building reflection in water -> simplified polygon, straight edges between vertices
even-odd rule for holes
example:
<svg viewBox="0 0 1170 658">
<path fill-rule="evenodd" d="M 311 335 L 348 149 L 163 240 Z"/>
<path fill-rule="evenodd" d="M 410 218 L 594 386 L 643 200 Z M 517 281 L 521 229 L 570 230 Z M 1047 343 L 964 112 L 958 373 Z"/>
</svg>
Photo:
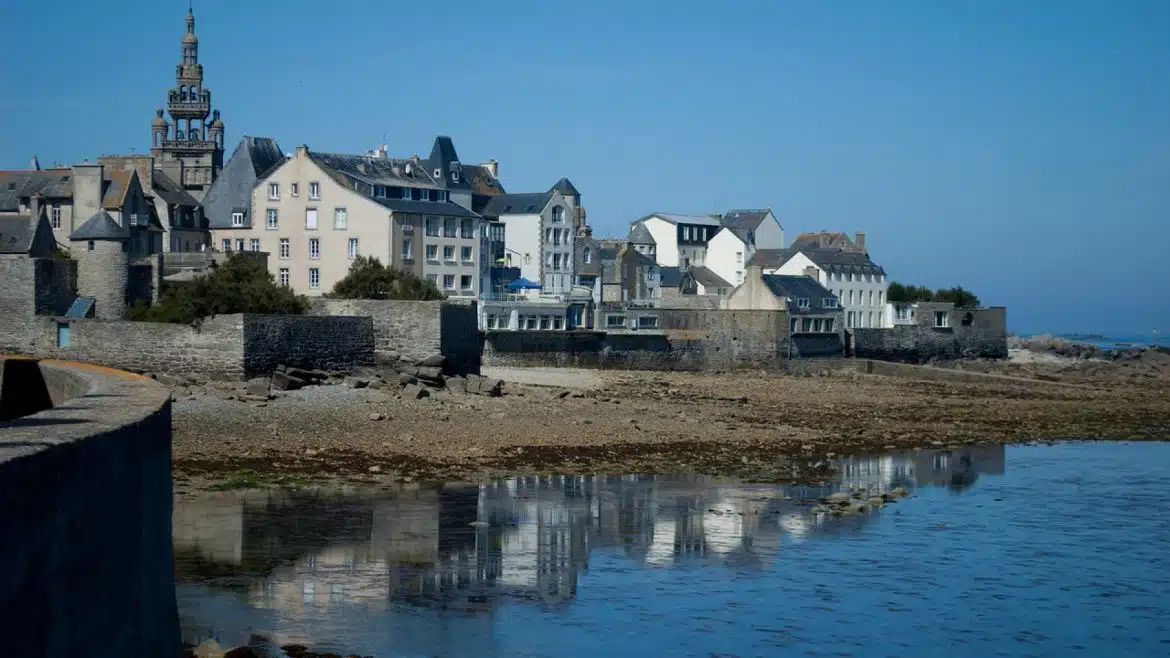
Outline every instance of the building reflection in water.
<svg viewBox="0 0 1170 658">
<path fill-rule="evenodd" d="M 650 568 L 689 564 L 714 564 L 740 570 L 769 566 L 778 556 L 782 541 L 802 541 L 822 535 L 859 532 L 875 515 L 819 521 L 804 503 L 840 488 L 884 492 L 900 486 L 945 486 L 960 490 L 973 484 L 978 476 L 1004 474 L 1004 446 L 972 446 L 953 451 L 923 451 L 901 455 L 840 459 L 837 488 L 742 484 L 701 475 L 599 477 L 595 476 L 520 477 L 478 485 L 456 485 L 391 494 L 308 490 L 197 495 L 176 500 L 174 525 L 178 580 L 237 590 L 251 606 L 284 618 L 318 616 L 332 606 L 357 604 L 380 611 L 396 605 L 436 607 L 456 611 L 489 611 L 501 601 L 526 600 L 548 607 L 564 606 L 576 596 L 579 575 L 587 571 L 591 552 L 614 552 Z"/>
</svg>

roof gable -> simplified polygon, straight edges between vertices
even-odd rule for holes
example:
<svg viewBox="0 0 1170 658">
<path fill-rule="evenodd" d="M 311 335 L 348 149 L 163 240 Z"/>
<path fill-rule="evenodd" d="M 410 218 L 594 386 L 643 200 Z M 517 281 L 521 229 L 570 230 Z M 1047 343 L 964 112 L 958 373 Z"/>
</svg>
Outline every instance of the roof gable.
<svg viewBox="0 0 1170 658">
<path fill-rule="evenodd" d="M 525 215 L 540 214 L 552 202 L 555 192 L 550 191 L 541 193 L 502 194 L 492 197 L 480 212 L 483 216 L 495 218 L 507 215 Z"/>
<path fill-rule="evenodd" d="M 43 242 L 44 235 L 41 236 L 42 240 L 38 240 L 38 229 L 43 222 L 45 229 L 48 223 L 42 220 L 45 218 L 35 218 L 31 215 L 16 215 L 14 216 L 0 216 L 0 254 L 27 254 L 35 256 L 47 246 Z M 52 240 L 50 228 L 49 230 L 49 241 Z"/>
<path fill-rule="evenodd" d="M 210 228 L 230 228 L 232 214 L 236 208 L 250 208 L 252 191 L 259 177 L 271 171 L 286 160 L 274 139 L 269 138 L 244 136 L 238 143 L 232 155 L 206 194 L 201 205 Z M 250 223 L 251 218 L 245 215 L 246 224 Z"/>
<path fill-rule="evenodd" d="M 99 210 L 70 235 L 70 240 L 76 241 L 95 240 L 129 240 L 129 233 L 120 225 L 104 210 Z"/>
<path fill-rule="evenodd" d="M 563 177 L 552 186 L 549 191 L 556 191 L 566 196 L 580 196 L 579 192 L 567 177 Z"/>
<path fill-rule="evenodd" d="M 794 313 L 827 312 L 835 312 L 839 310 L 839 304 L 835 301 L 832 306 L 825 306 L 825 300 L 830 299 L 836 300 L 836 296 L 814 279 L 806 276 L 788 275 L 763 275 L 762 279 L 764 284 L 774 296 L 788 300 L 789 311 Z M 803 307 L 797 302 L 801 299 L 808 299 L 808 305 Z"/>
<path fill-rule="evenodd" d="M 642 222 L 650 219 L 657 218 L 668 223 L 675 224 L 692 224 L 710 226 L 720 226 L 720 221 L 712 217 L 703 215 L 684 215 L 656 212 L 647 215 L 635 221 Z"/>
<path fill-rule="evenodd" d="M 627 240 L 635 244 L 650 245 L 657 245 L 656 241 L 644 223 L 640 222 L 635 222 L 631 226 Z"/>
</svg>

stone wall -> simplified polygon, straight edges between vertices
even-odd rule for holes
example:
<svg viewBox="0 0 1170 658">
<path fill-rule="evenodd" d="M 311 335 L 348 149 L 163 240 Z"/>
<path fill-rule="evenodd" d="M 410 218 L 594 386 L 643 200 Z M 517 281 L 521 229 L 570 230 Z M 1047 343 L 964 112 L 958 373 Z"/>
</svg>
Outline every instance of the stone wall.
<svg viewBox="0 0 1170 658">
<path fill-rule="evenodd" d="M 0 615 L 7 629 L 4 655 L 48 658 L 151 656 L 177 658 L 181 651 L 174 586 L 171 535 L 172 493 L 171 468 L 171 408 L 168 390 L 145 378 L 82 365 L 42 362 L 35 368 L 23 368 L 19 388 L 51 391 L 54 407 L 0 424 L 0 535 Z M 15 387 L 7 381 L 0 394 Z"/>
<path fill-rule="evenodd" d="M 36 293 L 34 260 L 24 255 L 0 254 L 0 353 L 22 354 L 32 342 L 36 331 L 35 303 Z"/>
<path fill-rule="evenodd" d="M 585 331 L 490 331 L 483 334 L 483 366 L 522 366 L 579 367 L 655 370 L 717 370 L 781 368 L 788 353 L 788 315 L 782 311 L 742 311 L 662 309 L 658 311 L 660 330 L 609 332 Z"/>
<path fill-rule="evenodd" d="M 374 363 L 375 340 L 373 323 L 370 317 L 271 315 L 249 315 L 243 315 L 243 371 L 247 377 L 269 374 L 280 364 L 306 369 L 349 371 L 357 367 Z"/>
<path fill-rule="evenodd" d="M 64 315 L 77 297 L 77 261 L 71 259 L 53 258 L 34 259 L 36 288 L 35 293 L 35 310 L 38 315 Z"/>
<path fill-rule="evenodd" d="M 924 363 L 936 359 L 981 358 L 1003 359 L 1008 357 L 1006 322 L 1006 309 L 1002 307 L 983 309 L 954 309 L 949 311 L 948 326 L 943 328 L 935 327 L 930 324 L 901 325 L 886 329 L 857 328 L 849 330 L 853 357 L 911 363 Z M 933 310 L 929 314 L 921 313 L 921 317 L 928 317 L 933 323 Z"/>
<path fill-rule="evenodd" d="M 453 301 L 350 300 L 317 298 L 310 301 L 312 315 L 367 317 L 372 318 L 376 351 L 382 354 L 393 353 L 413 360 L 422 359 L 437 353 L 443 353 L 450 358 L 454 367 L 465 369 L 478 368 L 479 356 L 478 320 L 476 301 Z"/>
</svg>

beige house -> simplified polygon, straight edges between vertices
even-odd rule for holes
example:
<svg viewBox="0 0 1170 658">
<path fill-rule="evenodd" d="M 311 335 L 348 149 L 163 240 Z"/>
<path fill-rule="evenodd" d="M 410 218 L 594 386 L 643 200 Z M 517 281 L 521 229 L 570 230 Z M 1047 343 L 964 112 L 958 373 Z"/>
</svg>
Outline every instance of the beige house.
<svg viewBox="0 0 1170 658">
<path fill-rule="evenodd" d="M 250 208 L 233 212 L 229 228 L 213 228 L 213 246 L 223 251 L 268 251 L 269 269 L 279 282 L 309 296 L 328 293 L 346 273 L 357 256 L 376 256 L 381 262 L 432 280 L 449 296 L 477 297 L 481 285 L 480 269 L 481 221 L 478 215 L 450 201 L 445 190 L 439 187 L 416 159 L 399 160 L 383 156 L 316 153 L 301 145 L 292 157 L 285 158 L 253 184 Z"/>
</svg>

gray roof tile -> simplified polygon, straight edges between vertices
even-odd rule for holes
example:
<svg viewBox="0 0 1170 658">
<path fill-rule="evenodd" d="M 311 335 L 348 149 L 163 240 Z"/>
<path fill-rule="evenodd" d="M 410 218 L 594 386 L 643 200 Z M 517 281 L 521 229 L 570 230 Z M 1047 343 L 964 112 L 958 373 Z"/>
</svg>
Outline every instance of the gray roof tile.
<svg viewBox="0 0 1170 658">
<path fill-rule="evenodd" d="M 690 224 L 712 226 L 720 226 L 720 220 L 707 215 L 685 215 L 656 212 L 647 215 L 635 221 L 643 221 L 652 217 L 656 217 L 673 224 Z"/>
<path fill-rule="evenodd" d="M 199 202 L 177 183 L 161 170 L 155 169 L 152 173 L 153 192 L 166 202 L 172 204 L 195 207 L 199 206 Z"/>
<path fill-rule="evenodd" d="M 495 218 L 505 215 L 532 214 L 540 214 L 554 196 L 552 191 L 540 193 L 504 194 L 493 197 L 481 210 L 482 216 Z"/>
<path fill-rule="evenodd" d="M 78 241 L 85 240 L 129 240 L 129 233 L 120 225 L 104 210 L 100 210 L 91 217 L 70 235 L 70 240 Z"/>
<path fill-rule="evenodd" d="M 559 181 L 552 186 L 549 191 L 556 191 L 566 196 L 580 196 L 579 192 L 567 177 L 562 177 Z"/>
<path fill-rule="evenodd" d="M 873 263 L 865 253 L 795 247 L 783 249 L 758 249 L 748 263 L 766 268 L 776 268 L 781 266 L 798 253 L 802 253 L 822 269 L 833 272 L 849 272 L 865 274 L 885 274 L 884 268 Z"/>
<path fill-rule="evenodd" d="M 700 266 L 689 269 L 689 271 L 694 277 L 697 282 L 706 287 L 718 287 L 729 288 L 733 286 L 711 270 L 705 267 Z"/>
<path fill-rule="evenodd" d="M 63 199 L 72 197 L 72 169 L 52 169 L 50 170 L 28 170 L 0 171 L 0 211 L 11 212 L 18 210 L 20 199 L 40 193 L 48 199 Z"/>
<path fill-rule="evenodd" d="M 0 216 L 0 253 L 7 254 L 19 254 L 28 253 L 32 246 L 35 235 L 33 217 L 28 215 Z"/>
<path fill-rule="evenodd" d="M 237 208 L 250 208 L 252 191 L 259 177 L 285 159 L 275 141 L 269 138 L 245 136 L 241 139 L 229 160 L 203 199 L 202 207 L 210 228 L 231 228 L 232 212 Z M 244 225 L 250 225 L 251 219 L 246 212 Z"/>
<path fill-rule="evenodd" d="M 660 274 L 661 282 L 663 287 L 678 287 L 682 280 L 682 270 L 676 266 L 664 266 L 660 268 Z"/>
<path fill-rule="evenodd" d="M 832 293 L 811 277 L 803 276 L 777 275 L 763 275 L 763 282 L 775 296 L 788 299 L 789 311 L 793 313 L 815 313 L 834 312 L 839 311 L 838 307 L 825 308 L 824 299 L 836 297 Z M 796 300 L 802 298 L 809 299 L 809 306 L 806 310 L 799 308 Z"/>
<path fill-rule="evenodd" d="M 722 222 L 725 227 L 744 230 L 756 230 L 770 211 L 769 209 L 751 209 L 749 210 L 730 210 L 724 214 Z"/>
<path fill-rule="evenodd" d="M 652 245 L 656 245 L 656 241 L 644 223 L 638 222 L 631 225 L 627 240 L 636 244 Z"/>
</svg>

